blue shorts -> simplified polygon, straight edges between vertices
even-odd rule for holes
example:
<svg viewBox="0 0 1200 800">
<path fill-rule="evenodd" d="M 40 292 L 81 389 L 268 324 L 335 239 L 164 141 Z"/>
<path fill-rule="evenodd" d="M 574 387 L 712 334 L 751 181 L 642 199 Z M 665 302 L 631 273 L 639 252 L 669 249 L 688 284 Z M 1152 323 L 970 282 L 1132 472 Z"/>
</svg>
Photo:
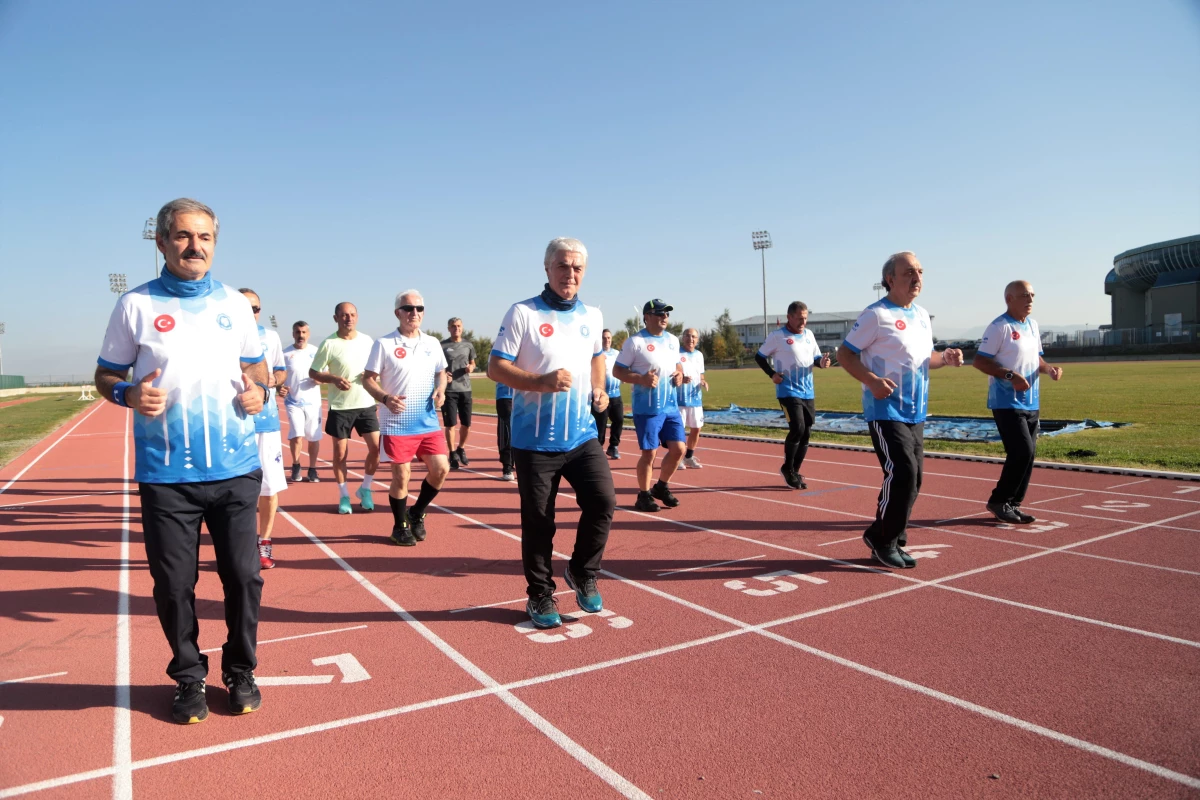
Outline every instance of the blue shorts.
<svg viewBox="0 0 1200 800">
<path fill-rule="evenodd" d="M 679 413 L 674 412 L 654 415 L 634 415 L 634 424 L 640 450 L 656 450 L 662 444 L 686 441 L 686 433 Z"/>
</svg>

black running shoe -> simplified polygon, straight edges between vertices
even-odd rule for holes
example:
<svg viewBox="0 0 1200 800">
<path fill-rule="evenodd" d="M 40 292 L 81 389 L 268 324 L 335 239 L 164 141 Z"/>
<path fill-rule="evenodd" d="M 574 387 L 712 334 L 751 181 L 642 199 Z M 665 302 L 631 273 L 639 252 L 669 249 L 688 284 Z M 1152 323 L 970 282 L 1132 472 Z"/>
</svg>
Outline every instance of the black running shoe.
<svg viewBox="0 0 1200 800">
<path fill-rule="evenodd" d="M 394 525 L 389 540 L 394 544 L 401 546 L 414 546 L 417 542 L 412 529 L 408 523 L 403 525 Z"/>
<path fill-rule="evenodd" d="M 316 467 L 310 467 L 307 472 L 307 482 L 316 483 L 320 481 Z"/>
<path fill-rule="evenodd" d="M 798 488 L 804 490 L 808 488 L 803 476 L 797 472 L 793 472 L 797 480 L 798 484 Z"/>
<path fill-rule="evenodd" d="M 414 517 L 410 514 L 408 517 L 409 524 L 413 536 L 417 542 L 425 541 L 427 535 L 424 522 L 427 513 L 423 513 L 418 517 Z"/>
<path fill-rule="evenodd" d="M 172 707 L 172 718 L 174 722 L 181 724 L 193 724 L 201 722 L 207 718 L 208 714 L 205 693 L 205 681 L 190 682 L 186 681 L 179 681 L 174 696 Z"/>
<path fill-rule="evenodd" d="M 639 491 L 637 499 L 634 505 L 635 510 L 646 512 L 657 512 L 661 509 L 649 492 L 645 492 Z"/>
<path fill-rule="evenodd" d="M 298 462 L 292 465 L 290 477 L 290 482 L 301 482 L 301 471 L 302 467 Z"/>
<path fill-rule="evenodd" d="M 988 511 L 992 513 L 996 519 L 1002 522 L 1016 524 L 1023 524 L 1022 520 L 1012 509 L 1008 504 L 993 503 L 989 502 L 986 507 Z"/>
<path fill-rule="evenodd" d="M 606 455 L 609 459 L 614 460 L 619 460 L 621 456 L 619 451 L 616 446 L 609 446 L 606 451 Z"/>
<path fill-rule="evenodd" d="M 253 671 L 234 673 L 222 672 L 222 679 L 229 693 L 229 703 L 231 712 L 235 714 L 244 714 L 256 711 L 260 708 L 262 700 L 260 692 L 256 684 Z"/>
<path fill-rule="evenodd" d="M 901 569 L 908 568 L 908 565 L 900 555 L 898 548 L 893 547 L 891 550 L 883 550 L 875 546 L 868 537 L 867 533 L 863 533 L 863 542 L 870 548 L 872 556 L 876 561 L 885 566 L 892 568 Z M 912 565 L 915 566 L 915 560 Z"/>
<path fill-rule="evenodd" d="M 896 551 L 905 565 L 905 568 L 914 568 L 917 563 L 915 559 L 901 547 L 898 546 Z"/>
<path fill-rule="evenodd" d="M 460 447 L 456 449 L 456 453 L 459 463 L 463 466 L 469 466 L 470 461 L 466 453 L 464 448 Z"/>
<path fill-rule="evenodd" d="M 1010 505 L 1010 509 L 1020 520 L 1021 524 L 1029 524 L 1036 521 L 1036 517 L 1025 513 L 1017 506 Z"/>
<path fill-rule="evenodd" d="M 801 483 L 797 474 L 791 470 L 787 465 L 781 467 L 780 471 L 784 479 L 788 486 L 794 489 L 798 489 L 801 488 Z"/>
<path fill-rule="evenodd" d="M 452 471 L 456 471 L 460 469 L 460 467 L 457 455 L 457 451 L 451 451 L 449 455 L 449 469 Z"/>
<path fill-rule="evenodd" d="M 667 485 L 660 483 L 656 483 L 650 491 L 651 497 L 661 501 L 663 505 L 669 508 L 673 508 L 678 506 L 680 501 L 674 496 Z"/>
<path fill-rule="evenodd" d="M 562 623 L 557 607 L 557 601 L 551 592 L 543 595 L 528 598 L 526 609 L 534 626 L 542 629 L 559 627 Z"/>
</svg>

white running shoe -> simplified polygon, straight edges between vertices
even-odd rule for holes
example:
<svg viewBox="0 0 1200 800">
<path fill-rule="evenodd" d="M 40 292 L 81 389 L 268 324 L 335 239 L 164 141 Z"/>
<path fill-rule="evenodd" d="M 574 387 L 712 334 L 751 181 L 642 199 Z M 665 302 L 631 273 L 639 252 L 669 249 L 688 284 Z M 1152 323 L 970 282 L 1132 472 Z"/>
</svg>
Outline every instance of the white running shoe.
<svg viewBox="0 0 1200 800">
<path fill-rule="evenodd" d="M 694 457 L 684 458 L 681 463 L 683 467 L 690 469 L 701 469 L 702 467 L 701 463 Z"/>
</svg>

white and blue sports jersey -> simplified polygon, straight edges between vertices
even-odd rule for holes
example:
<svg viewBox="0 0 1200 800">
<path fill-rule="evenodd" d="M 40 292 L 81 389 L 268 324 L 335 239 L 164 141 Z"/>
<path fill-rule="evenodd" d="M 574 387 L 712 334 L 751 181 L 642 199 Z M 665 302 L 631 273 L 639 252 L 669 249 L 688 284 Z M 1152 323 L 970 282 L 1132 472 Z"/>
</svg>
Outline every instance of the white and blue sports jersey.
<svg viewBox="0 0 1200 800">
<path fill-rule="evenodd" d="M 1030 383 L 1030 389 L 1018 393 L 1009 381 L 989 376 L 988 409 L 1015 409 L 1035 411 L 1040 408 L 1039 373 L 1042 351 L 1040 333 L 1037 323 L 1031 317 L 1021 322 L 1005 313 L 991 322 L 984 334 L 978 354 L 991 358 L 1006 369 L 1023 376 Z"/>
<path fill-rule="evenodd" d="M 889 379 L 897 385 L 889 397 L 877 401 L 864 384 L 863 397 L 864 416 L 867 421 L 886 420 L 914 423 L 923 422 L 928 414 L 929 363 L 933 347 L 931 323 L 928 313 L 916 303 L 905 309 L 884 298 L 864 309 L 844 341 L 845 346 L 859 356 L 863 365 L 877 376 Z"/>
<path fill-rule="evenodd" d="M 774 370 L 783 376 L 783 382 L 776 385 L 776 398 L 815 399 L 813 376 L 813 365 L 823 357 L 813 333 L 807 327 L 800 333 L 794 334 L 784 326 L 770 333 L 758 351 L 761 355 L 772 360 Z"/>
<path fill-rule="evenodd" d="M 614 377 L 612 373 L 613 366 L 619 354 L 616 349 L 610 348 L 602 353 L 605 357 L 606 375 L 605 392 L 610 397 L 619 397 L 621 394 L 621 381 Z"/>
<path fill-rule="evenodd" d="M 287 365 L 283 356 L 281 342 L 278 335 L 275 331 L 266 329 L 260 324 L 257 329 L 267 367 L 270 372 L 287 370 Z M 271 388 L 267 399 L 264 403 L 262 412 L 255 416 L 255 426 L 256 432 L 279 432 L 281 428 L 275 388 Z"/>
<path fill-rule="evenodd" d="M 495 382 L 495 400 L 509 399 L 513 399 L 514 393 L 512 388 L 499 382 Z"/>
<path fill-rule="evenodd" d="M 704 355 L 698 350 L 690 352 L 681 351 L 679 360 L 685 377 L 691 377 L 691 382 L 681 384 L 677 388 L 677 402 L 680 407 L 702 407 L 702 392 L 700 381 L 705 372 Z"/>
<path fill-rule="evenodd" d="M 216 280 L 182 282 L 164 270 L 163 276 L 120 296 L 109 321 L 98 363 L 105 368 L 122 372 L 132 367 L 134 383 L 159 368 L 162 372 L 152 385 L 167 392 L 166 411 L 153 419 L 134 412 L 134 428 L 136 461 L 135 480 L 146 483 L 169 484 L 222 480 L 243 475 L 260 468 L 254 420 L 245 414 L 236 398 L 244 389 L 241 364 L 262 362 L 263 350 L 248 299 Z M 193 296 L 180 296 L 170 290 L 175 284 L 201 284 L 205 289 Z"/>
<path fill-rule="evenodd" d="M 512 446 L 519 449 L 554 452 L 569 451 L 598 436 L 591 412 L 592 402 L 591 360 L 602 353 L 603 318 L 599 309 L 584 304 L 577 299 L 571 310 L 554 310 L 539 296 L 512 305 L 506 314 L 494 342 L 491 355 L 510 361 L 519 369 L 540 375 L 560 369 L 567 369 L 572 375 L 571 387 L 567 392 L 547 393 L 514 390 L 512 417 Z"/>
<path fill-rule="evenodd" d="M 322 402 L 320 385 L 308 375 L 318 348 L 309 342 L 303 349 L 298 349 L 292 344 L 282 351 L 287 370 L 286 385 L 289 391 L 284 404 L 289 407 L 302 406 L 314 406 L 319 408 Z"/>
<path fill-rule="evenodd" d="M 364 371 L 378 374 L 380 386 L 385 393 L 405 398 L 405 409 L 397 415 L 381 403 L 378 408 L 381 434 L 391 436 L 407 436 L 435 432 L 440 429 L 437 410 L 433 397 L 440 376 L 447 368 L 447 362 L 439 340 L 418 331 L 418 335 L 409 339 L 397 330 L 374 341 Z"/>
<path fill-rule="evenodd" d="M 651 336 L 645 328 L 625 340 L 616 364 L 641 375 L 647 374 L 653 369 L 658 369 L 659 379 L 657 387 L 650 388 L 635 383 L 632 390 L 633 407 L 632 413 L 636 415 L 655 415 L 677 411 L 678 400 L 675 386 L 671 384 L 671 378 L 680 362 L 680 347 L 678 338 L 667 330 L 658 336 Z"/>
</svg>

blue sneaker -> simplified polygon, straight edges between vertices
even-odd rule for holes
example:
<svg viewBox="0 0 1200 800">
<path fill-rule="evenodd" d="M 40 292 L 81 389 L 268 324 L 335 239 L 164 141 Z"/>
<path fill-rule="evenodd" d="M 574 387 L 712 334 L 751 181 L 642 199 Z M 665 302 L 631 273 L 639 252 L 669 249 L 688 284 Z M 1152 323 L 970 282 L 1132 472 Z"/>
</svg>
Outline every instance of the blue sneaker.
<svg viewBox="0 0 1200 800">
<path fill-rule="evenodd" d="M 552 593 L 548 593 L 535 597 L 530 597 L 527 603 L 526 609 L 535 627 L 545 629 L 559 627 L 562 621 L 557 609 L 557 603 Z"/>
<path fill-rule="evenodd" d="M 361 487 L 356 491 L 356 495 L 360 500 L 362 510 L 368 512 L 374 510 L 373 494 L 370 489 L 366 489 Z"/>
<path fill-rule="evenodd" d="M 351 502 L 349 497 L 341 497 L 339 501 L 338 510 L 338 514 L 352 514 Z"/>
<path fill-rule="evenodd" d="M 603 609 L 602 599 L 597 587 L 595 578 L 587 578 L 577 581 L 572 574 L 569 565 L 565 572 L 565 580 L 568 587 L 574 590 L 578 606 L 581 610 L 591 613 L 596 613 Z"/>
</svg>

